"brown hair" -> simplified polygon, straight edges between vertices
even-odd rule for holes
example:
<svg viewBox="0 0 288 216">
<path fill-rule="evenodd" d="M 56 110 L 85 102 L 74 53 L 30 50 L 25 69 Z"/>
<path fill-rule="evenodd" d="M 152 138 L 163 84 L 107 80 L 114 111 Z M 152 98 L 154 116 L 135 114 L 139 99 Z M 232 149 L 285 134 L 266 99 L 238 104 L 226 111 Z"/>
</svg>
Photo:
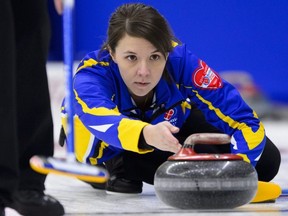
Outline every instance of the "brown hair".
<svg viewBox="0 0 288 216">
<path fill-rule="evenodd" d="M 113 52 L 115 52 L 115 48 L 119 40 L 127 33 L 129 36 L 143 38 L 145 39 L 155 46 L 164 56 L 173 49 L 172 42 L 173 40 L 177 40 L 174 36 L 166 20 L 157 10 L 150 6 L 140 3 L 134 3 L 130 4 L 125 4 L 117 8 L 115 12 L 111 15 L 108 28 L 107 35 L 107 40 L 102 47 L 102 49 L 109 49 Z"/>
</svg>

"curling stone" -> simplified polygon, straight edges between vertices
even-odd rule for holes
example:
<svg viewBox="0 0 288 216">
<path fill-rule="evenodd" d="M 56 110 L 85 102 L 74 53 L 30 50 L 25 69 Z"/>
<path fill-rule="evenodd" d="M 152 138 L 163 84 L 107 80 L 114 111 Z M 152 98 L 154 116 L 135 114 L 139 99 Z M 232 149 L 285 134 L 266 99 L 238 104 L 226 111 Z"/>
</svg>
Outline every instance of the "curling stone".
<svg viewBox="0 0 288 216">
<path fill-rule="evenodd" d="M 154 177 L 154 182 L 155 192 L 158 198 L 167 205 L 177 208 L 184 209 L 230 209 L 235 208 L 250 202 L 256 194 L 258 179 L 256 171 L 252 165 L 244 161 L 240 156 L 232 154 L 207 154 L 203 153 L 199 154 L 194 151 L 194 144 L 225 144 L 230 143 L 230 137 L 224 134 L 202 133 L 200 134 L 193 134 L 186 139 L 183 146 L 179 152 L 169 157 L 167 161 L 162 164 L 157 170 Z"/>
</svg>

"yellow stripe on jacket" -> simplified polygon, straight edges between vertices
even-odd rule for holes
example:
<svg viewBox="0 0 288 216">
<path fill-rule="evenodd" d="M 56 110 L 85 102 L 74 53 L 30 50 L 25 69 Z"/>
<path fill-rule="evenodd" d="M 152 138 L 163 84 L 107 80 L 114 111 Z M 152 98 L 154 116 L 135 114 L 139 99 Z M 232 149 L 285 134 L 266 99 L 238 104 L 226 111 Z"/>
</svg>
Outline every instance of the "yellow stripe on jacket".
<svg viewBox="0 0 288 216">
<path fill-rule="evenodd" d="M 214 107 L 212 103 L 209 101 L 205 99 L 195 90 L 192 91 L 196 94 L 196 95 L 198 99 L 208 106 L 209 109 L 215 112 L 215 113 L 220 119 L 228 124 L 231 128 L 236 129 L 242 131 L 243 136 L 247 143 L 249 150 L 253 149 L 260 145 L 265 136 L 265 130 L 263 125 L 261 121 L 260 120 L 259 127 L 256 132 L 254 132 L 251 127 L 250 127 L 246 124 L 245 123 L 236 121 L 230 117 L 221 112 L 222 111 L 218 108 Z M 246 161 L 250 162 L 248 157 L 246 155 L 242 154 L 241 155 L 244 159 Z M 253 112 L 254 115 L 257 119 L 257 116 L 255 112 Z"/>
</svg>

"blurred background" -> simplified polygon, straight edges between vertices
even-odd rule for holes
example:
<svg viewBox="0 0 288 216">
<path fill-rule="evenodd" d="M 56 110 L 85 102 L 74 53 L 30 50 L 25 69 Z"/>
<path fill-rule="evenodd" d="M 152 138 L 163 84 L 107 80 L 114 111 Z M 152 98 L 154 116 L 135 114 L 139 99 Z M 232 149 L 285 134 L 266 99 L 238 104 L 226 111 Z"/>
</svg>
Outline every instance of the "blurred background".
<svg viewBox="0 0 288 216">
<path fill-rule="evenodd" d="M 144 0 L 139 1 L 156 7 L 166 18 L 170 24 L 177 38 L 187 45 L 191 51 L 238 88 L 244 98 L 257 112 L 261 119 L 288 120 L 288 0 L 282 0 L 176 0 Z M 74 33 L 75 65 L 83 58 L 85 54 L 100 47 L 105 40 L 109 17 L 112 12 L 121 4 L 136 1 L 112 0 L 76 0 L 75 13 Z M 62 17 L 56 13 L 52 0 L 49 0 L 49 8 L 51 17 L 52 33 L 49 61 L 49 77 L 53 80 L 52 87 L 54 91 L 51 99 L 62 98 L 63 86 L 59 78 L 63 73 L 59 74 L 59 64 L 63 59 L 63 48 Z"/>
</svg>

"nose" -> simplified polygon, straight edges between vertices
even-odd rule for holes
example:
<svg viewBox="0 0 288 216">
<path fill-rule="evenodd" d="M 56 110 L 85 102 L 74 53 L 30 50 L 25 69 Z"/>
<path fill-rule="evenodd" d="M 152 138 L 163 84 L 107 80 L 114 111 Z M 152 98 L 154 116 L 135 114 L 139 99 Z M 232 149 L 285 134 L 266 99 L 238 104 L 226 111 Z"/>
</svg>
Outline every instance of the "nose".
<svg viewBox="0 0 288 216">
<path fill-rule="evenodd" d="M 137 74 L 140 76 L 146 76 L 150 74 L 149 64 L 145 61 L 141 61 L 140 63 L 139 61 L 138 71 L 137 69 Z"/>
</svg>

